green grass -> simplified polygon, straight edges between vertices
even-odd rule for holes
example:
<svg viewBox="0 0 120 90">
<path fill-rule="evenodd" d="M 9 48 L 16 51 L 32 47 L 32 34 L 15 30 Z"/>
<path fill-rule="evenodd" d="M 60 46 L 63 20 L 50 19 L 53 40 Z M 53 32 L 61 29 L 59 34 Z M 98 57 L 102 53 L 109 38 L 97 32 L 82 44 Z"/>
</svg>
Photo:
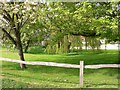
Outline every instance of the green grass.
<svg viewBox="0 0 120 90">
<path fill-rule="evenodd" d="M 40 46 L 31 46 L 33 47 L 29 47 L 27 51 L 28 53 L 35 54 L 39 54 L 37 53 L 41 54 L 44 54 L 45 52 L 44 53 L 45 50 L 46 49 Z"/>
<path fill-rule="evenodd" d="M 7 87 L 16 88 L 27 88 L 25 87 L 32 88 L 49 88 L 79 88 L 79 69 L 61 68 L 55 67 L 41 66 L 37 66 L 27 65 L 27 69 L 23 70 L 20 69 L 19 64 L 15 63 L 5 62 L 1 62 L 2 64 L 2 73 L 0 77 L 2 78 L 2 87 L 9 88 Z M 39 61 L 54 62 L 61 63 L 80 64 L 78 63 L 82 60 L 85 61 L 85 65 L 96 64 L 107 64 L 118 63 L 118 52 L 114 50 L 115 51 L 111 50 L 112 51 L 105 51 L 107 52 L 101 51 L 100 53 L 98 52 L 87 51 L 83 51 L 79 53 L 73 53 L 57 55 L 33 54 L 25 53 L 25 57 L 26 61 Z M 85 69 L 84 74 L 84 87 L 87 88 L 117 88 L 118 86 L 118 69 Z M 2 49 L 0 52 L 2 53 L 2 57 L 14 59 L 19 59 L 19 58 L 16 51 L 13 50 L 9 51 L 5 50 L 7 49 Z"/>
</svg>

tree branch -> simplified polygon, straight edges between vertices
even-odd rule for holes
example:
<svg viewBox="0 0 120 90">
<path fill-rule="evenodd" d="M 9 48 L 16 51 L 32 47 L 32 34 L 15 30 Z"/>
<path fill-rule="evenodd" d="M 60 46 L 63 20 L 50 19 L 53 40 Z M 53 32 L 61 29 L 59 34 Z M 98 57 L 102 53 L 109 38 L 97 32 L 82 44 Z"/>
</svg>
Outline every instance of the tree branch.
<svg viewBox="0 0 120 90">
<path fill-rule="evenodd" d="M 16 42 L 12 36 L 11 36 L 3 27 L 2 30 L 13 43 L 16 47 L 17 46 Z"/>
<path fill-rule="evenodd" d="M 16 14 L 17 24 L 16 28 L 19 30 L 20 28 L 20 22 L 18 21 L 19 17 L 18 14 Z"/>
<path fill-rule="evenodd" d="M 79 33 L 70 32 L 71 35 L 79 36 L 92 37 L 96 37 L 102 35 L 100 34 L 96 34 L 95 32 L 91 33 L 86 33 L 82 32 L 84 33 L 77 32 Z"/>
<path fill-rule="evenodd" d="M 10 22 L 10 19 L 5 15 L 3 15 L 3 17 L 6 21 Z"/>
<path fill-rule="evenodd" d="M 29 17 L 22 23 L 22 21 L 21 22 L 20 26 L 19 27 L 20 30 L 27 22 L 29 20 Z M 23 20 L 23 19 L 22 20 Z"/>
<path fill-rule="evenodd" d="M 5 10 L 2 11 L 8 16 L 6 16 L 9 21 L 11 20 L 11 17 L 9 13 Z"/>
</svg>

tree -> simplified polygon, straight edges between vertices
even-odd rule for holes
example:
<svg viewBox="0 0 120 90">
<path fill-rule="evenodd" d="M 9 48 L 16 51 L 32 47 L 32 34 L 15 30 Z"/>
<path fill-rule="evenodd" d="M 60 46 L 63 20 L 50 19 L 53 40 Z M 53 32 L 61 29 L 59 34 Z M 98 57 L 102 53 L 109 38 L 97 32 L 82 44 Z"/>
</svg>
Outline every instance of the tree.
<svg viewBox="0 0 120 90">
<path fill-rule="evenodd" d="M 92 41 L 94 41 L 94 39 L 100 39 L 106 38 L 110 40 L 115 41 L 116 39 L 116 35 L 118 39 L 117 30 L 117 22 L 116 13 L 115 15 L 116 7 L 115 9 L 116 4 L 115 3 L 107 2 L 109 3 L 101 2 L 97 2 L 91 3 L 86 2 L 70 3 L 64 3 L 58 2 L 60 3 L 50 3 L 45 7 L 47 7 L 46 12 L 47 12 L 46 14 L 47 22 L 49 26 L 49 29 L 51 29 L 51 33 L 55 32 L 53 33 L 55 34 L 50 34 L 53 36 L 50 36 L 55 38 L 51 41 L 55 41 L 55 42 L 60 44 L 60 40 L 63 41 L 64 36 L 69 35 L 80 36 L 84 36 L 86 39 L 86 37 L 91 38 Z M 95 48 L 97 46 L 91 46 Z M 90 43 L 92 44 L 90 45 L 96 45 L 94 44 Z M 97 47 L 98 48 L 99 44 Z M 67 40 L 66 41 L 67 43 Z M 63 45 L 63 42 L 62 43 Z M 86 45 L 87 47 L 87 44 Z"/>
<path fill-rule="evenodd" d="M 18 50 L 18 53 L 20 57 L 20 60 L 24 61 L 23 48 L 21 38 L 21 30 L 25 24 L 30 23 L 31 19 L 32 21 L 36 16 L 35 12 L 36 10 L 36 9 L 34 4 L 30 4 L 26 2 L 6 2 L 2 3 L 1 1 L 0 6 L 1 4 L 0 11 L 0 29 L 3 30 L 1 31 L 5 33 L 8 38 L 15 46 Z M 26 65 L 24 64 L 20 64 L 21 69 L 27 68 L 26 67 Z"/>
</svg>

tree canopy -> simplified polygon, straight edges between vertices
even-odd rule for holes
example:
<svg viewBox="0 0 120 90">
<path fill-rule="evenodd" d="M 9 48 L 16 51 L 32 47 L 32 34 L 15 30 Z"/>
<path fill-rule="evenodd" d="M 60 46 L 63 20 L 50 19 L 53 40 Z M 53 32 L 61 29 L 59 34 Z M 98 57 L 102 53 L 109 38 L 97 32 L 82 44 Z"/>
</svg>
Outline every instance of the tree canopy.
<svg viewBox="0 0 120 90">
<path fill-rule="evenodd" d="M 8 42 L 12 42 L 14 46 L 18 49 L 18 53 L 20 57 L 21 60 L 24 61 L 23 49 L 27 50 L 30 44 L 35 44 L 39 45 L 42 41 L 47 41 L 47 46 L 46 51 L 53 52 L 53 51 L 57 53 L 60 52 L 69 52 L 69 49 L 75 40 L 78 46 L 82 47 L 82 38 L 80 37 L 84 37 L 86 42 L 86 47 L 88 43 L 93 48 L 95 48 L 94 44 L 95 45 L 99 46 L 99 40 L 104 38 L 108 40 L 108 42 L 114 41 L 113 42 L 119 41 L 118 28 L 118 11 L 119 7 L 117 2 L 87 2 L 41 2 L 29 2 L 31 3 L 25 2 L 1 2 L 0 5 L 0 32 L 3 32 L 2 33 L 1 37 L 3 41 Z M 22 63 L 21 68 L 25 68 L 25 67 L 24 63 L 23 65 Z"/>
</svg>

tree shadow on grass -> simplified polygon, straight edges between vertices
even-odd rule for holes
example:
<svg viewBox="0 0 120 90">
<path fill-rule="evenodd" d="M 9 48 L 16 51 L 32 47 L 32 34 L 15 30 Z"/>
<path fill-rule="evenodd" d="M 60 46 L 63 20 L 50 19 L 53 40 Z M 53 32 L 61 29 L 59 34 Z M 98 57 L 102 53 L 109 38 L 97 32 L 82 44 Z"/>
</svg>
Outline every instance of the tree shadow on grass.
<svg viewBox="0 0 120 90">
<path fill-rule="evenodd" d="M 117 68 L 108 68 L 105 70 L 107 71 L 102 74 L 110 76 L 112 77 L 116 77 L 114 78 L 119 79 L 119 77 L 118 77 L 120 73 L 119 72 L 120 70 Z"/>
</svg>

